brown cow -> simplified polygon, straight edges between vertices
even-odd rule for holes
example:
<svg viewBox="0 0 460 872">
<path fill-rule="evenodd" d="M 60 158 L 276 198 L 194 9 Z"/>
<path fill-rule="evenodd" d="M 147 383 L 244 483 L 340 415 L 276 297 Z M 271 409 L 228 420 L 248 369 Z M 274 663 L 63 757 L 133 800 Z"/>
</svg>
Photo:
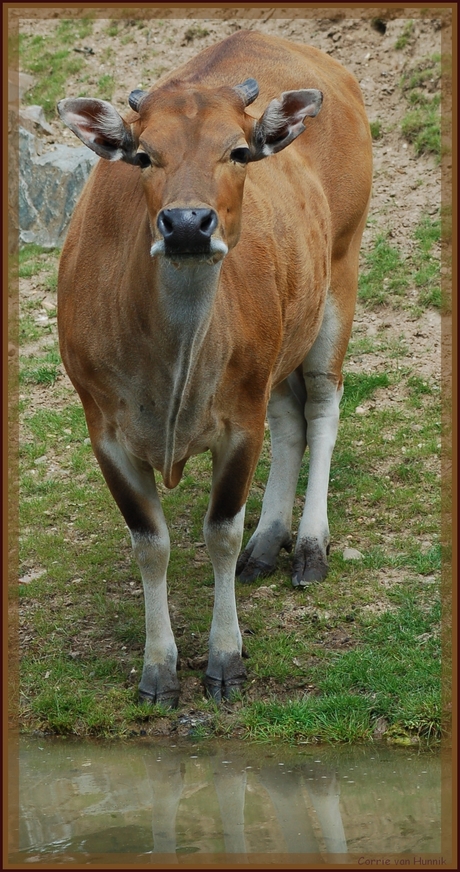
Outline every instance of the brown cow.
<svg viewBox="0 0 460 872">
<path fill-rule="evenodd" d="M 152 470 L 158 470 L 169 489 L 179 484 L 187 458 L 210 449 L 213 462 L 212 492 L 203 530 L 215 573 L 215 599 L 205 683 L 213 699 L 229 698 L 245 679 L 233 578 L 251 581 L 273 571 L 280 548 L 291 549 L 292 506 L 306 443 L 310 452 L 309 481 L 294 554 L 293 584 L 299 588 L 326 576 L 329 541 L 327 494 L 330 463 L 338 426 L 343 361 L 350 334 L 356 298 L 359 249 L 370 197 L 372 165 L 369 127 L 357 81 L 339 63 L 317 49 L 243 30 L 205 51 L 147 91 L 133 90 L 128 101 L 135 114 L 126 122 L 108 102 L 94 99 L 65 99 L 58 105 L 60 115 L 77 136 L 102 158 L 93 171 L 74 214 L 61 257 L 58 294 L 59 343 L 65 366 L 83 404 L 93 448 L 107 483 L 127 523 L 143 580 L 146 616 L 145 660 L 139 698 L 176 706 L 179 692 L 176 670 L 177 650 L 168 614 L 166 574 L 171 546 Z M 272 442 L 272 465 L 259 525 L 236 563 L 242 540 L 245 503 L 262 444 L 267 410 Z"/>
</svg>

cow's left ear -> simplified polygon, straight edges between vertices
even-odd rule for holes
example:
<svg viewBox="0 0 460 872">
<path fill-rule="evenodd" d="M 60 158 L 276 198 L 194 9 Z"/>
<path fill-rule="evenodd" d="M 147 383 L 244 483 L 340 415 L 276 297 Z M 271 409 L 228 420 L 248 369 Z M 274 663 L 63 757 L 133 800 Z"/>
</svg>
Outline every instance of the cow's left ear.
<svg viewBox="0 0 460 872">
<path fill-rule="evenodd" d="M 314 89 L 282 92 L 280 99 L 273 99 L 261 117 L 254 125 L 252 139 L 252 160 L 258 160 L 281 151 L 306 129 L 304 122 L 306 116 L 315 117 L 321 109 L 323 96 L 321 91 Z"/>
<path fill-rule="evenodd" d="M 82 142 L 102 158 L 113 161 L 118 160 L 123 160 L 129 163 L 136 163 L 136 145 L 134 141 L 130 125 L 124 121 L 112 105 L 106 101 L 92 98 L 68 98 L 59 102 L 57 107 L 60 117 Z"/>
</svg>

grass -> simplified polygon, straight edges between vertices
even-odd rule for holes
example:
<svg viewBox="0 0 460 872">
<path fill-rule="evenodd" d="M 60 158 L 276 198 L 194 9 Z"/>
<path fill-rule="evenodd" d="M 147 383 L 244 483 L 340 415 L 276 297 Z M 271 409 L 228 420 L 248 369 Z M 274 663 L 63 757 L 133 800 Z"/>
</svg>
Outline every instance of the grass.
<svg viewBox="0 0 460 872">
<path fill-rule="evenodd" d="M 197 38 L 200 39 L 205 37 L 209 35 L 209 30 L 206 28 L 198 24 L 195 24 L 188 28 L 184 34 L 184 38 L 187 43 L 192 41 Z"/>
<path fill-rule="evenodd" d="M 113 93 L 115 86 L 115 81 L 113 75 L 109 74 L 105 74 L 98 79 L 97 85 L 96 96 L 101 99 L 108 101 L 112 100 Z"/>
<path fill-rule="evenodd" d="M 23 96 L 24 101 L 29 104 L 39 104 L 44 108 L 45 117 L 49 120 L 55 117 L 56 109 L 56 104 L 65 92 L 66 83 L 69 77 L 79 72 L 84 64 L 83 59 L 67 48 L 56 48 L 54 44 L 40 35 L 32 36 L 20 35 L 20 55 L 21 69 L 30 73 L 39 78 L 37 84 Z"/>
<path fill-rule="evenodd" d="M 22 362 L 19 378 L 20 385 L 31 384 L 53 385 L 58 378 L 60 362 L 60 357 L 56 347 L 52 347 L 43 357 L 43 362 L 38 363 L 33 359 L 30 361 Z"/>
<path fill-rule="evenodd" d="M 363 302 L 377 305 L 385 303 L 388 299 L 388 295 L 393 295 L 401 296 L 406 292 L 409 284 L 409 275 L 407 267 L 401 254 L 397 248 L 389 242 L 388 234 L 382 233 L 376 237 L 373 250 L 365 255 L 367 270 L 360 275 L 359 296 Z"/>
<path fill-rule="evenodd" d="M 381 138 L 382 134 L 382 123 L 378 120 L 370 122 L 370 127 L 371 135 L 373 140 L 377 140 Z"/>
<path fill-rule="evenodd" d="M 441 308 L 440 262 L 439 249 L 441 238 L 441 220 L 430 216 L 423 216 L 415 231 L 415 245 L 411 255 L 405 257 L 391 241 L 388 233 L 381 233 L 376 236 L 373 249 L 365 255 L 365 269 L 361 272 L 359 280 L 359 299 L 368 305 L 381 305 L 388 302 L 397 307 L 408 305 L 408 291 L 414 286 L 418 291 L 416 304 L 423 309 L 431 306 Z"/>
<path fill-rule="evenodd" d="M 402 92 L 410 107 L 402 121 L 401 128 L 403 135 L 414 147 L 417 156 L 424 154 L 434 154 L 439 162 L 441 157 L 441 113 L 440 109 L 441 99 L 439 92 L 433 93 L 426 89 L 432 83 L 436 88 L 441 76 L 441 59 L 439 54 L 434 54 L 422 62 L 410 67 L 404 74 L 400 83 Z"/>
<path fill-rule="evenodd" d="M 410 42 L 413 35 L 414 27 L 414 23 L 411 19 L 405 26 L 402 32 L 396 41 L 395 46 L 396 50 L 401 50 L 405 48 Z"/>
<path fill-rule="evenodd" d="M 23 729 L 86 736 L 118 736 L 153 732 L 158 718 L 174 720 L 189 706 L 206 714 L 202 735 L 243 735 L 260 740 L 277 738 L 289 742 L 343 742 L 371 740 L 376 723 L 383 718 L 388 739 L 397 743 L 436 741 L 441 733 L 439 607 L 440 548 L 438 467 L 440 444 L 440 397 L 433 379 L 423 379 L 409 363 L 398 369 L 409 353 L 405 343 L 388 344 L 385 371 L 346 373 L 341 422 L 330 479 L 330 523 L 332 538 L 329 577 L 300 596 L 289 586 L 289 556 L 283 553 L 276 574 L 256 585 L 237 585 L 238 608 L 249 673 L 248 689 L 234 709 L 218 708 L 201 694 L 200 683 L 210 624 L 213 594 L 212 570 L 202 543 L 202 525 L 210 490 L 210 458 L 206 455 L 190 460 L 179 488 L 169 493 L 159 486 L 172 541 L 169 583 L 174 628 L 182 661 L 181 680 L 189 696 L 177 713 L 137 706 L 136 688 L 143 664 L 144 615 L 141 585 L 124 522 L 110 496 L 91 450 L 83 412 L 73 392 L 64 384 L 54 334 L 31 332 L 36 304 L 32 298 L 23 308 L 22 315 L 20 556 L 23 583 L 19 585 L 19 604 L 24 616 L 20 720 Z M 247 508 L 244 539 L 250 536 L 258 520 L 262 491 L 269 470 L 270 452 L 268 440 L 259 462 Z M 55 268 L 55 256 L 26 247 L 19 263 L 26 281 L 34 280 L 40 288 Z M 411 270 L 429 258 L 439 235 L 434 221 L 425 219 L 419 226 Z M 308 472 L 308 454 L 301 472 L 294 511 L 294 527 L 298 524 Z M 380 339 L 367 336 L 352 348 L 353 355 L 372 353 Z M 344 561 L 342 551 L 349 543 L 363 554 L 360 561 Z M 37 405 L 30 402 L 36 389 L 48 392 L 49 402 Z M 398 389 L 401 402 L 391 407 L 379 399 Z M 376 244 L 377 260 L 388 257 L 387 244 Z M 356 415 L 356 408 L 365 404 L 366 414 Z M 396 274 L 403 261 L 395 258 Z"/>
<path fill-rule="evenodd" d="M 47 120 L 56 118 L 56 104 L 65 95 L 67 83 L 71 78 L 79 75 L 79 80 L 84 81 L 85 77 L 84 72 L 87 61 L 81 54 L 74 51 L 75 47 L 79 48 L 86 38 L 93 32 L 93 20 L 84 18 L 64 19 L 59 21 L 52 34 L 45 37 L 40 35 L 19 34 L 19 47 L 20 69 L 35 76 L 38 81 L 31 90 L 25 93 L 23 98 L 26 103 L 42 105 Z M 97 96 L 107 99 L 111 99 L 113 88 L 112 75 L 104 75 L 99 79 Z M 112 27 L 118 23 L 114 22 Z"/>
</svg>

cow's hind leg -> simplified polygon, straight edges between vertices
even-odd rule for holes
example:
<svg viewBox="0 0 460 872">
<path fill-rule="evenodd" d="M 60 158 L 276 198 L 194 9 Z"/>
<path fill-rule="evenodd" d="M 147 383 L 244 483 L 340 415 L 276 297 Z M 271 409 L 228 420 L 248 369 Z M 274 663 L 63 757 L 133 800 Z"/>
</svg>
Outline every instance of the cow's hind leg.
<svg viewBox="0 0 460 872">
<path fill-rule="evenodd" d="M 288 551 L 292 549 L 291 538 L 292 512 L 300 468 L 306 445 L 306 424 L 304 414 L 306 395 L 302 377 L 295 371 L 291 376 L 273 390 L 267 410 L 267 414 L 270 428 L 272 460 L 270 472 L 264 496 L 261 515 L 256 531 L 249 540 L 237 563 L 237 571 L 240 581 L 249 582 L 268 576 L 275 571 L 278 554 L 283 547 Z"/>
<path fill-rule="evenodd" d="M 144 588 L 146 637 L 144 664 L 139 690 L 139 700 L 153 703 L 159 702 L 171 707 L 177 707 L 179 696 L 179 684 L 176 674 L 177 650 L 170 622 L 167 598 L 166 574 L 170 552 L 169 535 L 157 491 L 153 470 L 136 459 L 114 440 L 107 438 L 93 438 L 94 451 L 109 488 L 122 513 L 130 531 L 134 554 L 140 569 Z"/>
<path fill-rule="evenodd" d="M 304 587 L 313 582 L 323 580 L 328 570 L 327 556 L 329 551 L 329 530 L 327 510 L 328 489 L 331 459 L 337 436 L 339 419 L 339 406 L 343 391 L 341 368 L 351 328 L 352 313 L 340 318 L 335 304 L 329 295 L 327 299 L 322 326 L 316 340 L 303 363 L 303 372 L 307 396 L 304 413 L 307 424 L 307 441 L 309 449 L 309 474 L 304 509 L 299 527 L 293 563 L 292 584 L 296 587 Z"/>
</svg>

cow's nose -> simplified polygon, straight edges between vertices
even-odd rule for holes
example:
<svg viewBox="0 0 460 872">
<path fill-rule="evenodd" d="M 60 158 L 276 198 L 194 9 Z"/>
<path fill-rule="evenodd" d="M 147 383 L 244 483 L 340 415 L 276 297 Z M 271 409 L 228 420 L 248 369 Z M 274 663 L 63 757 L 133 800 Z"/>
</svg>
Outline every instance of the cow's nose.
<svg viewBox="0 0 460 872">
<path fill-rule="evenodd" d="M 164 239 L 167 253 L 190 254 L 208 252 L 210 248 L 210 239 L 218 223 L 217 213 L 212 208 L 203 208 L 189 209 L 173 208 L 160 211 L 157 221 L 158 228 Z"/>
</svg>

